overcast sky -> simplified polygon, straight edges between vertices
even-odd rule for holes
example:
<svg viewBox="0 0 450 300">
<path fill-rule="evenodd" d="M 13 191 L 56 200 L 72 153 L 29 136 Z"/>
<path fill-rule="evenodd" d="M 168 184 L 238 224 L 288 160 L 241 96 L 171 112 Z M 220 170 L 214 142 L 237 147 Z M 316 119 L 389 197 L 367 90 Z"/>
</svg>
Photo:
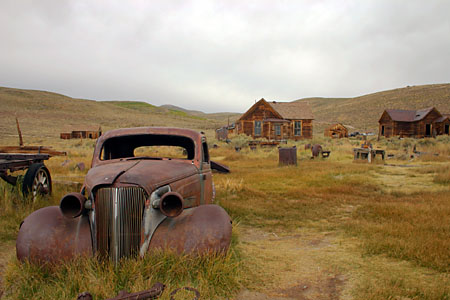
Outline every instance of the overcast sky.
<svg viewBox="0 0 450 300">
<path fill-rule="evenodd" d="M 352 97 L 374 92 L 411 85 L 450 82 L 450 1 L 382 0 L 330 1 L 325 0 L 271 1 L 260 0 L 212 1 L 127 0 L 117 1 L 82 0 L 0 0 L 0 86 L 53 91 L 73 97 L 100 100 L 141 100 L 157 105 L 171 104 L 207 112 L 233 111 L 242 113 L 258 99 L 289 101 L 310 96 L 333 97 Z"/>
</svg>

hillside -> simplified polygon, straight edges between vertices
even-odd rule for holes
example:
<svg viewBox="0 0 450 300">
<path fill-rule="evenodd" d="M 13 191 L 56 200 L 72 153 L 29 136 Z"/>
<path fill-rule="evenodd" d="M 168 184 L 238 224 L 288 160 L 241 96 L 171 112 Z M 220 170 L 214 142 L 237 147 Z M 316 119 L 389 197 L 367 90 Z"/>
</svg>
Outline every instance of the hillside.
<svg viewBox="0 0 450 300">
<path fill-rule="evenodd" d="M 180 107 L 172 105 L 163 105 L 159 107 L 173 112 L 184 113 L 193 116 L 204 118 L 212 119 L 224 122 L 225 125 L 228 120 L 229 117 L 230 122 L 233 122 L 238 119 L 241 115 L 241 113 L 225 112 L 209 113 L 205 113 L 200 111 L 194 110 L 190 110 Z"/>
<path fill-rule="evenodd" d="M 201 130 L 210 130 L 218 127 L 227 122 L 227 116 L 218 117 L 214 113 L 210 119 L 207 114 L 200 116 L 191 115 L 187 113 L 154 106 L 145 102 L 129 101 L 97 101 L 71 98 L 60 94 L 43 91 L 16 89 L 0 87 L 0 138 L 16 136 L 17 132 L 15 122 L 15 116 L 18 117 L 23 135 L 35 137 L 58 137 L 61 132 L 73 126 L 88 125 L 101 125 L 103 130 L 107 130 L 122 127 L 153 126 L 170 126 L 191 128 Z"/>
<path fill-rule="evenodd" d="M 209 114 L 170 105 L 156 106 L 144 102 L 134 101 L 100 101 L 76 99 L 59 94 L 45 91 L 27 90 L 0 87 L 0 138 L 16 136 L 15 115 L 19 118 L 21 128 L 24 136 L 42 137 L 40 136 L 56 137 L 68 127 L 84 125 L 101 125 L 104 130 L 122 127 L 149 126 L 170 126 L 190 128 L 207 131 L 210 136 L 214 129 L 236 120 L 241 115 L 236 113 L 215 113 Z M 443 113 L 450 113 L 450 84 L 435 84 L 431 85 L 415 86 L 380 92 L 352 98 L 306 98 L 295 101 L 309 101 L 315 117 L 314 126 L 315 134 L 321 134 L 324 128 L 330 124 L 337 122 L 350 126 L 351 131 L 355 130 L 377 132 L 379 118 L 384 109 L 390 108 L 399 109 L 417 109 L 434 106 Z"/>
<path fill-rule="evenodd" d="M 450 84 L 435 84 L 431 85 L 413 86 L 380 92 L 352 98 L 306 98 L 295 101 L 308 101 L 313 111 L 315 119 L 315 130 L 318 134 L 323 128 L 329 124 L 337 122 L 352 126 L 357 130 L 365 130 L 377 132 L 378 128 L 378 120 L 385 109 L 418 109 L 433 106 L 437 108 L 441 113 L 450 113 Z"/>
</svg>

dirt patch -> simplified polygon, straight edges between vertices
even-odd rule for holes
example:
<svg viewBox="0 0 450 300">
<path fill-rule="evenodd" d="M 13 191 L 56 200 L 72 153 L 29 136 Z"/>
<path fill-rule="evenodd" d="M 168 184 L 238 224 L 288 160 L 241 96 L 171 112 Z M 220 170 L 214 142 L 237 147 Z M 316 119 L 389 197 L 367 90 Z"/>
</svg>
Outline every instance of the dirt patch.
<svg viewBox="0 0 450 300">
<path fill-rule="evenodd" d="M 335 270 L 329 268 L 324 258 L 332 256 L 337 248 L 335 234 L 328 232 L 313 232 L 301 229 L 289 235 L 266 232 L 260 229 L 247 227 L 242 229 L 242 239 L 243 249 L 251 259 L 251 263 L 256 266 L 257 276 L 263 282 L 251 288 L 256 291 L 243 290 L 235 299 L 294 299 L 298 300 L 327 299 L 337 300 L 341 299 L 341 293 L 346 287 L 347 279 Z"/>
</svg>

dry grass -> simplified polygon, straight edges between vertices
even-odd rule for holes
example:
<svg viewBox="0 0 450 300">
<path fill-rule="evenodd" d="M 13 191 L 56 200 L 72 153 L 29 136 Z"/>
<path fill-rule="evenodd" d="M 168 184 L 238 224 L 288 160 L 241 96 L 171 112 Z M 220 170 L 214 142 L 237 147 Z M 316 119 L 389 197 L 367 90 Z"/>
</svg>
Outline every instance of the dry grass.
<svg viewBox="0 0 450 300">
<path fill-rule="evenodd" d="M 333 151 L 328 159 L 311 160 L 309 151 L 303 150 L 307 141 L 287 144 L 298 148 L 298 167 L 278 167 L 278 149 L 234 150 L 234 144 L 217 143 L 219 148 L 211 150 L 211 158 L 227 165 L 233 170 L 231 174 L 214 174 L 217 195 L 215 200 L 231 214 L 235 225 L 233 251 L 226 257 L 184 261 L 170 255 L 164 255 L 126 262 L 119 270 L 93 260 L 77 261 L 69 265 L 55 267 L 51 272 L 10 260 L 3 281 L 7 299 L 42 298 L 49 293 L 57 298 L 71 299 L 81 290 L 89 290 L 100 297 L 113 297 L 122 287 L 134 291 L 146 288 L 156 281 L 162 281 L 172 288 L 189 285 L 199 288 L 206 299 L 226 298 L 249 299 L 251 293 L 260 293 L 274 297 L 291 297 L 301 299 L 447 299 L 450 295 L 449 287 L 450 257 L 450 201 L 448 180 L 449 161 L 430 161 L 421 157 L 410 161 L 397 158 L 387 161 L 393 165 L 416 165 L 412 167 L 387 166 L 352 162 L 352 149 L 360 140 L 332 140 L 318 137 L 314 141 Z M 61 196 L 72 188 L 57 183 L 53 196 L 34 203 L 24 202 L 16 190 L 2 183 L 0 187 L 0 241 L 6 245 L 13 242 L 21 220 L 34 209 L 50 204 L 56 204 Z M 54 157 L 47 162 L 54 180 L 81 182 L 87 171 L 77 170 L 76 163 L 83 162 L 88 168 L 94 143 L 90 141 L 65 141 L 43 138 L 41 142 L 69 153 L 68 157 Z M 420 147 L 443 153 L 448 149 L 447 139 L 432 143 L 419 139 Z M 400 141 L 388 152 L 401 153 L 412 148 L 412 142 Z M 376 147 L 386 147 L 388 141 L 382 140 L 378 144 L 374 141 Z M 237 295 L 241 286 L 250 289 Z M 65 159 L 70 161 L 61 167 Z"/>
</svg>

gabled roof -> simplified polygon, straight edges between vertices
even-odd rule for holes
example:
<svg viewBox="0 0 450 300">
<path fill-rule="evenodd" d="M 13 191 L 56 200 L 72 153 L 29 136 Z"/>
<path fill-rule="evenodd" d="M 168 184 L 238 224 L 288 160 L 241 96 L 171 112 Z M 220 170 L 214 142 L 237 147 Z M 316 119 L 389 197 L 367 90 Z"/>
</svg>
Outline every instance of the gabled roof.
<svg viewBox="0 0 450 300">
<path fill-rule="evenodd" d="M 407 110 L 389 109 L 385 110 L 386 112 L 390 117 L 393 121 L 404 122 L 412 122 L 419 121 L 426 117 L 433 109 L 436 109 L 433 107 L 423 109 L 419 110 Z"/>
<path fill-rule="evenodd" d="M 443 122 L 447 119 L 449 119 L 450 121 L 450 114 L 442 114 L 442 117 L 439 118 L 434 121 L 438 123 Z"/>
<path fill-rule="evenodd" d="M 314 119 L 313 114 L 310 107 L 308 102 L 279 102 L 273 101 L 267 103 L 274 108 L 275 112 L 276 111 L 285 119 Z"/>
<path fill-rule="evenodd" d="M 253 112 L 258 106 L 263 105 L 267 106 L 272 109 L 279 119 L 285 119 L 291 120 L 300 119 L 310 119 L 310 120 L 314 119 L 313 115 L 308 102 L 285 102 L 267 101 L 263 98 L 256 103 L 246 112 L 240 117 L 240 120 L 243 119 Z"/>
<path fill-rule="evenodd" d="M 336 123 L 332 125 L 327 128 L 326 130 L 330 130 L 334 129 L 335 130 L 339 128 L 342 129 L 344 129 L 349 130 L 341 123 Z"/>
</svg>

